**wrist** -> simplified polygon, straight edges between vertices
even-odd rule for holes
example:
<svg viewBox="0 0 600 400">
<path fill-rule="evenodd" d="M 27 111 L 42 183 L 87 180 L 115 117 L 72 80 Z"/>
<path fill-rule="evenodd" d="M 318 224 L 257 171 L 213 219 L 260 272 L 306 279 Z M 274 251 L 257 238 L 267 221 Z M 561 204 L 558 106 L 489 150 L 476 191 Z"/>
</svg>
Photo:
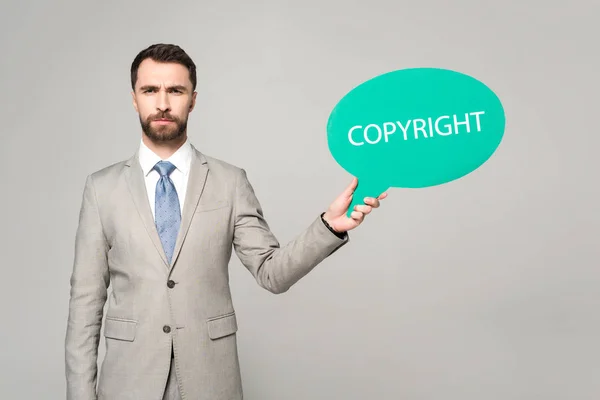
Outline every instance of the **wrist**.
<svg viewBox="0 0 600 400">
<path fill-rule="evenodd" d="M 346 233 L 345 232 L 337 230 L 332 226 L 330 216 L 326 213 L 328 212 L 324 212 L 320 215 L 322 220 L 325 225 L 330 231 L 338 236 L 344 235 Z"/>
<path fill-rule="evenodd" d="M 322 218 L 325 223 L 332 229 L 337 232 L 338 232 L 332 225 L 331 219 L 332 220 L 331 216 L 326 212 L 323 212 L 321 215 Z"/>
</svg>

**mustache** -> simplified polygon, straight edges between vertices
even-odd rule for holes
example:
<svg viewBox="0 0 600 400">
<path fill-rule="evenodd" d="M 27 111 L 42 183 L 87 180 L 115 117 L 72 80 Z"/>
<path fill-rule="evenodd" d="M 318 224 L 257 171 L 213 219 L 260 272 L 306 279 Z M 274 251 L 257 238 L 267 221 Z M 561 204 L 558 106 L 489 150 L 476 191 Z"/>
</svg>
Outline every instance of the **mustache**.
<svg viewBox="0 0 600 400">
<path fill-rule="evenodd" d="M 170 115 L 169 113 L 159 112 L 159 113 L 151 115 L 147 118 L 149 120 L 147 121 L 152 121 L 162 119 L 164 119 L 172 121 L 178 121 L 178 119 L 177 118 Z"/>
</svg>

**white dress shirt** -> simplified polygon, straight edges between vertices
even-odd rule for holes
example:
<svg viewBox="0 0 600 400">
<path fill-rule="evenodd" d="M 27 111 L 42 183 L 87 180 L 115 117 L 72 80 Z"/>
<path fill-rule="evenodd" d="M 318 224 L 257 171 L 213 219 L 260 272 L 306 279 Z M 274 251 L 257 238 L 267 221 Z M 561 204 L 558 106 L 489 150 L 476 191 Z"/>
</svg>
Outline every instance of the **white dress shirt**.
<svg viewBox="0 0 600 400">
<path fill-rule="evenodd" d="M 163 161 L 169 161 L 177 168 L 169 175 L 174 184 L 177 192 L 180 205 L 180 212 L 183 212 L 184 203 L 186 192 L 192 156 L 192 149 L 188 138 L 185 143 L 170 157 Z M 155 200 L 156 186 L 161 174 L 153 169 L 157 162 L 161 161 L 161 158 L 146 146 L 142 140 L 140 144 L 139 153 L 139 161 L 145 177 L 145 182 L 149 201 L 153 217 L 155 216 Z"/>
</svg>

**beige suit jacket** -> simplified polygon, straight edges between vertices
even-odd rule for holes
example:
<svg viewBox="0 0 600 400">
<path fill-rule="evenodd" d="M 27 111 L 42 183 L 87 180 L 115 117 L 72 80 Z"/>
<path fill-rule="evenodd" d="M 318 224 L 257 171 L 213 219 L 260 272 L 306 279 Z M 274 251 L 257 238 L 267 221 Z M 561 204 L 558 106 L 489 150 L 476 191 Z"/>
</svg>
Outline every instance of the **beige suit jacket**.
<svg viewBox="0 0 600 400">
<path fill-rule="evenodd" d="M 232 400 L 243 399 L 237 344 L 238 325 L 229 285 L 228 266 L 233 250 L 261 287 L 273 293 L 283 293 L 349 240 L 341 239 L 328 230 L 319 216 L 294 240 L 282 247 L 267 225 L 261 207 L 243 169 L 203 154 L 194 148 L 184 209 L 172 262 L 168 264 L 154 223 L 137 152 L 129 159 L 94 172 L 86 179 L 76 236 L 65 346 L 67 400 L 160 400 L 167 381 L 173 345 L 177 373 L 183 400 Z M 97 370 L 98 348 L 105 304 L 109 300 L 104 325 L 106 353 L 98 375 Z"/>
</svg>

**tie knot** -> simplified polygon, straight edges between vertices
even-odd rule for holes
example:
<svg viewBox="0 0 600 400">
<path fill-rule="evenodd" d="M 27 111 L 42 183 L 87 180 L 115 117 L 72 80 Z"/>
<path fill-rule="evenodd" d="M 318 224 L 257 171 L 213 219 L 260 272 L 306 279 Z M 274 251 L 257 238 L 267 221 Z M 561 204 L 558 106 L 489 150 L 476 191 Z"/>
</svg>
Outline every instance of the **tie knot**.
<svg viewBox="0 0 600 400">
<path fill-rule="evenodd" d="M 160 177 L 168 176 L 174 171 L 176 167 L 170 162 L 166 161 L 159 161 L 154 167 L 154 169 L 162 176 Z"/>
</svg>

